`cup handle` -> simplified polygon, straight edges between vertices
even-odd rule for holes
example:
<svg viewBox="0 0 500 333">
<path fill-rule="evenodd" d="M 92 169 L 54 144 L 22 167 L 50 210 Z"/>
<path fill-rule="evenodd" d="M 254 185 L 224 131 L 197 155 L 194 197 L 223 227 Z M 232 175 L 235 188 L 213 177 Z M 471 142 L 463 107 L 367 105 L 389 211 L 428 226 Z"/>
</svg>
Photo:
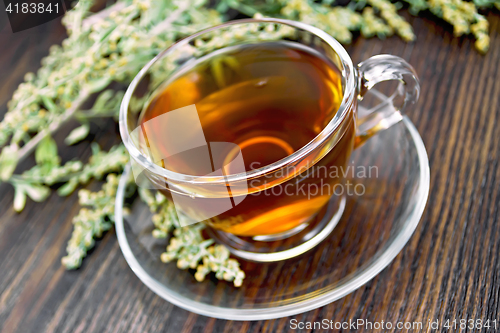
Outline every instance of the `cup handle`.
<svg viewBox="0 0 500 333">
<path fill-rule="evenodd" d="M 356 140 L 355 141 L 355 148 L 359 147 L 369 138 L 377 133 L 390 127 L 403 119 L 402 115 L 406 112 L 408 108 L 418 100 L 420 89 L 418 78 L 413 67 L 400 57 L 389 55 L 376 55 L 358 64 L 358 85 L 359 89 L 358 100 L 362 100 L 364 95 L 378 83 L 383 81 L 396 80 L 400 82 L 395 92 L 382 103 L 376 107 L 367 115 L 358 119 Z M 393 105 L 396 99 L 400 100 L 400 106 Z"/>
</svg>

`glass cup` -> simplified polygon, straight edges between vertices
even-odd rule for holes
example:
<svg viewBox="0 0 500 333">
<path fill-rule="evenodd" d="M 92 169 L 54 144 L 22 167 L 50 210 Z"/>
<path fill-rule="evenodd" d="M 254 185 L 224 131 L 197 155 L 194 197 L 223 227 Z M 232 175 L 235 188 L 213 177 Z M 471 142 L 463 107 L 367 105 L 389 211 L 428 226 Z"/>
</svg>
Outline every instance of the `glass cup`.
<svg viewBox="0 0 500 333">
<path fill-rule="evenodd" d="M 347 53 L 340 43 L 323 31 L 303 23 L 280 19 L 264 18 L 233 21 L 201 31 L 172 45 L 147 64 L 131 83 L 124 97 L 120 111 L 120 133 L 131 158 L 132 170 L 138 186 L 159 190 L 172 200 L 181 226 L 199 222 L 207 224 L 211 236 L 228 247 L 236 255 L 250 260 L 267 262 L 286 259 L 303 253 L 321 242 L 333 229 L 342 215 L 348 188 L 345 178 L 351 152 L 370 137 L 402 120 L 402 113 L 419 98 L 419 84 L 414 69 L 401 58 L 389 55 L 374 56 L 354 67 Z M 322 55 L 340 74 L 342 94 L 340 105 L 312 140 L 299 149 L 289 151 L 281 139 L 266 137 L 266 143 L 288 151 L 287 156 L 267 165 L 249 169 L 244 165 L 241 152 L 246 144 L 230 142 L 206 142 L 203 135 L 203 105 L 194 97 L 185 97 L 192 92 L 186 91 L 169 98 L 179 101 L 175 108 L 144 123 L 140 122 L 141 114 L 167 84 L 184 72 L 193 63 L 229 48 L 271 42 L 278 42 L 307 48 Z M 394 80 L 398 85 L 388 102 L 366 115 L 358 116 L 358 101 L 378 82 Z M 170 155 L 160 154 L 149 142 L 152 125 L 162 128 L 162 141 L 169 146 Z M 183 173 L 181 168 L 170 168 L 178 157 L 201 168 L 195 172 Z M 215 155 L 224 157 L 222 162 L 215 162 Z M 246 122 L 246 115 L 242 113 L 238 121 Z M 257 84 L 267 80 L 265 74 Z"/>
</svg>

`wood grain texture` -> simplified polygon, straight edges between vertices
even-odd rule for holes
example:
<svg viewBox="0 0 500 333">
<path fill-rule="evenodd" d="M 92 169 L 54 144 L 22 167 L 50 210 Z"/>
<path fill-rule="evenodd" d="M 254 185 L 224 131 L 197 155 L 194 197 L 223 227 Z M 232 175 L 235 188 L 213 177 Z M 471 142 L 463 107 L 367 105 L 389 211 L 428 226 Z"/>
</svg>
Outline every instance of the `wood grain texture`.
<svg viewBox="0 0 500 333">
<path fill-rule="evenodd" d="M 59 265 L 72 229 L 71 220 L 79 208 L 76 195 L 64 199 L 54 194 L 43 205 L 30 202 L 20 215 L 11 210 L 13 191 L 7 184 L 0 184 L 0 332 L 281 332 L 290 330 L 290 320 L 318 322 L 322 320 L 346 321 L 360 318 L 372 321 L 421 321 L 472 318 L 486 320 L 500 320 L 500 70 L 500 15 L 491 13 L 488 18 L 491 24 L 491 50 L 484 56 L 477 54 L 469 38 L 453 38 L 451 30 L 425 18 L 410 18 L 417 36 L 416 43 L 407 44 L 394 37 L 383 41 L 358 39 L 347 48 L 355 64 L 375 54 L 388 53 L 402 57 L 415 67 L 422 84 L 421 101 L 410 117 L 421 134 L 428 151 L 431 167 L 431 189 L 428 203 L 420 224 L 410 241 L 389 267 L 367 284 L 341 300 L 304 314 L 270 321 L 236 322 L 212 319 L 187 312 L 163 300 L 144 286 L 128 267 L 120 251 L 114 232 L 108 232 L 96 245 L 79 270 L 68 272 Z M 13 35 L 5 23 L 0 24 L 0 45 L 4 45 L 0 57 L 0 112 L 5 112 L 5 105 L 27 71 L 36 71 L 49 46 L 62 40 L 65 33 L 57 21 Z M 89 141 L 71 148 L 60 147 L 63 159 L 79 156 L 85 160 L 90 154 Z M 96 130 L 91 138 L 107 148 L 119 141 L 116 135 Z M 55 138 L 60 143 L 67 133 L 63 130 Z M 442 330 L 424 329 L 425 332 L 446 332 Z M 116 126 L 111 122 L 103 122 L 101 126 Z M 474 332 L 479 330 L 450 330 Z M 365 330 L 371 332 L 392 330 Z"/>
</svg>

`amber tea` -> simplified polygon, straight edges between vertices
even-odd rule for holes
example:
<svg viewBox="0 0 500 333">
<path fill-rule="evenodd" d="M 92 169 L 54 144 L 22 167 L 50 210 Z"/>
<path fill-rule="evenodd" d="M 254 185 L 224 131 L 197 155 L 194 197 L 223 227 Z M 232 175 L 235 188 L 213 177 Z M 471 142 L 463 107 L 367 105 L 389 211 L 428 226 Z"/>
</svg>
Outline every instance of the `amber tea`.
<svg viewBox="0 0 500 333">
<path fill-rule="evenodd" d="M 228 142 L 236 144 L 241 152 L 246 171 L 257 169 L 278 161 L 290 155 L 306 145 L 320 133 L 337 112 L 343 98 L 341 74 L 333 63 L 312 48 L 288 42 L 267 42 L 229 48 L 219 51 L 188 65 L 162 86 L 142 113 L 140 123 L 151 121 L 155 125 L 154 118 L 171 111 L 194 104 L 207 142 Z M 330 152 L 313 166 L 292 172 L 284 182 L 278 182 L 273 179 L 266 183 L 248 181 L 248 195 L 238 204 L 221 214 L 205 221 L 209 225 L 233 234 L 245 236 L 268 235 L 287 231 L 311 219 L 328 201 L 332 194 L 331 187 L 341 180 L 327 171 L 333 167 L 340 168 L 345 167 L 353 146 L 355 131 L 354 113 L 344 119 L 343 133 L 336 133 L 340 138 L 334 147 L 323 147 Z M 149 149 L 169 155 L 170 143 L 165 141 L 164 129 L 160 123 L 146 134 Z M 170 163 L 161 162 L 162 167 L 184 174 L 198 174 L 197 165 L 179 159 Z M 233 152 L 226 152 L 225 156 L 212 156 L 212 163 L 217 159 L 225 163 L 232 158 Z M 186 206 L 190 199 L 186 195 Z M 314 168 L 321 171 L 311 172 Z"/>
</svg>

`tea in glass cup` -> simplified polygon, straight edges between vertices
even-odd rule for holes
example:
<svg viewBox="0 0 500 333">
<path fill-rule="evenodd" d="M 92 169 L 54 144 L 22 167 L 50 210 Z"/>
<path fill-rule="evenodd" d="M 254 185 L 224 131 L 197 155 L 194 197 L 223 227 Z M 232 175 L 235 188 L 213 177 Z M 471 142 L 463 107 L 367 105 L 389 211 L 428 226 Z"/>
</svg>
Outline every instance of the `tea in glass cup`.
<svg viewBox="0 0 500 333">
<path fill-rule="evenodd" d="M 291 155 L 314 139 L 331 120 L 340 106 L 342 99 L 341 73 L 329 60 L 314 49 L 282 41 L 232 47 L 195 62 L 164 84 L 140 116 L 140 124 L 151 123 L 147 128 L 148 148 L 157 156 L 172 156 L 169 150 L 176 150 L 175 133 L 164 131 L 167 126 L 160 116 L 168 112 L 190 105 L 195 105 L 206 142 L 230 142 L 235 144 L 236 153 L 241 152 L 246 172 L 267 166 Z M 236 235 L 251 236 L 275 234 L 289 230 L 311 219 L 330 198 L 335 184 L 340 181 L 339 174 L 329 178 L 331 168 L 345 169 L 354 141 L 354 118 L 352 114 L 347 117 L 343 136 L 336 144 L 334 153 L 328 154 L 313 167 L 323 172 L 312 173 L 313 169 L 296 170 L 290 180 L 271 187 L 263 186 L 265 181 L 249 181 L 246 196 L 237 206 L 203 221 L 213 227 Z M 193 175 L 204 175 L 199 163 L 193 163 L 188 154 L 184 153 L 177 156 L 160 160 L 161 166 L 175 172 Z M 212 163 L 225 166 L 230 165 L 235 149 L 211 154 Z M 196 205 L 198 211 L 217 206 L 216 199 L 212 198 L 210 205 Z M 177 200 L 176 205 L 192 205 L 188 195 L 185 202 Z M 214 69 L 215 64 L 221 64 L 218 70 Z M 170 195 L 167 188 L 162 191 Z M 310 194 L 313 189 L 318 193 Z"/>
<path fill-rule="evenodd" d="M 178 215 L 184 215 L 189 223 L 204 222 L 214 230 L 213 236 L 227 245 L 236 254 L 249 259 L 269 261 L 279 260 L 302 253 L 322 240 L 333 228 L 342 214 L 345 192 L 343 187 L 350 154 L 354 148 L 379 131 L 389 127 L 402 119 L 400 111 L 417 100 L 419 87 L 414 71 L 404 60 L 393 56 L 374 56 L 355 68 L 342 46 L 323 31 L 302 23 L 277 19 L 245 19 L 211 28 L 180 41 L 159 55 L 140 72 L 127 91 L 120 111 L 120 132 L 132 158 L 134 174 L 138 182 L 141 177 L 173 200 Z M 357 120 L 357 102 L 374 84 L 387 80 L 397 80 L 401 83 L 393 96 L 401 96 L 402 105 L 386 108 Z M 254 242 L 271 242 L 265 246 Z"/>
</svg>

